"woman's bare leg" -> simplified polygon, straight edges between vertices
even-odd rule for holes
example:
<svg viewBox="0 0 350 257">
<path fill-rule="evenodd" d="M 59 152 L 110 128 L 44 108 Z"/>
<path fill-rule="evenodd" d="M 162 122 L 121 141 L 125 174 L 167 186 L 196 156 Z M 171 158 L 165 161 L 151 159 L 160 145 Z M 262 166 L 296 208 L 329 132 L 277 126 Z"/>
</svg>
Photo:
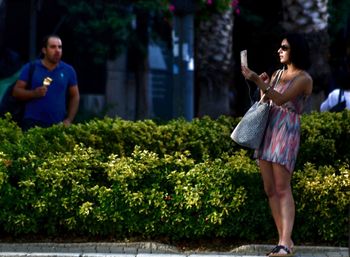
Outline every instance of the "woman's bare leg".
<svg viewBox="0 0 350 257">
<path fill-rule="evenodd" d="M 271 162 L 263 161 L 265 160 L 259 160 L 259 164 L 262 177 L 263 181 L 264 187 L 265 192 L 268 198 L 269 204 L 275 224 L 276 225 L 279 237 L 279 241 L 278 244 L 282 243 L 281 242 L 282 234 L 283 232 L 281 215 L 280 210 L 280 203 L 275 188 L 275 181 L 273 167 Z"/>
<path fill-rule="evenodd" d="M 272 164 L 273 170 L 274 183 L 275 187 L 276 197 L 278 199 L 279 213 L 279 220 L 281 228 L 280 240 L 279 244 L 285 245 L 289 248 L 293 247 L 293 243 L 291 237 L 294 224 L 295 214 L 295 206 L 291 186 L 291 180 L 292 174 L 283 166 L 279 164 Z"/>
</svg>

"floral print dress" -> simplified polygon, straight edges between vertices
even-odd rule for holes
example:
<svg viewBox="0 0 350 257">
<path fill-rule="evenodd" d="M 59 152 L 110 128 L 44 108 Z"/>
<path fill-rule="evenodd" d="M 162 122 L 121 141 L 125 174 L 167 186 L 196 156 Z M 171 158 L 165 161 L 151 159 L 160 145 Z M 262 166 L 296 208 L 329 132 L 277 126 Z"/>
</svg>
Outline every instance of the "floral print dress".
<svg viewBox="0 0 350 257">
<path fill-rule="evenodd" d="M 299 95 L 294 99 L 280 106 L 278 106 L 271 102 L 271 107 L 267 127 L 263 141 L 259 149 L 255 150 L 255 158 L 283 165 L 290 173 L 294 170 L 300 143 L 300 115 L 303 111 L 307 98 L 305 95 Z M 276 91 L 282 94 L 292 85 L 293 79 L 283 83 L 279 83 L 275 88 Z"/>
</svg>

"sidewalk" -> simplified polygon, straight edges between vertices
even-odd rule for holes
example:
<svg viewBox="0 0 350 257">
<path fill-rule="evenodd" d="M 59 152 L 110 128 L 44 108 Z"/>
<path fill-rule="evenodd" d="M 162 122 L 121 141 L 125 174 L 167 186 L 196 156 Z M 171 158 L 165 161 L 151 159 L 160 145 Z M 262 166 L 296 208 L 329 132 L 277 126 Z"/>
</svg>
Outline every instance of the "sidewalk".
<svg viewBox="0 0 350 257">
<path fill-rule="evenodd" d="M 244 245 L 226 252 L 198 252 L 194 251 L 184 252 L 180 251 L 174 246 L 151 242 L 140 242 L 138 243 L 21 243 L 0 243 L 0 257 L 158 257 L 162 256 L 167 257 L 208 257 L 206 256 L 217 257 L 250 257 L 265 256 L 265 253 L 273 247 L 272 245 Z M 308 246 L 295 246 L 296 257 L 349 257 L 349 249 L 346 247 L 330 247 Z"/>
</svg>

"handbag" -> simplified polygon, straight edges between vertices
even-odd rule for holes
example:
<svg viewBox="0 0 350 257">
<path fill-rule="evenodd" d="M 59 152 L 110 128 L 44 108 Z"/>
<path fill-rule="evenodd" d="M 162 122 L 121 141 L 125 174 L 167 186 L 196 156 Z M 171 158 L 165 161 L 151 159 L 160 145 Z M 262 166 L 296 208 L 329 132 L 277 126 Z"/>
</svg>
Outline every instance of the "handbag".
<svg viewBox="0 0 350 257">
<path fill-rule="evenodd" d="M 270 107 L 270 102 L 263 102 L 265 95 L 264 93 L 260 101 L 254 103 L 248 110 L 234 129 L 231 135 L 231 139 L 241 146 L 247 147 L 253 149 L 258 149 L 261 143 L 266 129 Z M 275 81 L 274 88 L 278 83 L 280 78 L 284 70 L 280 70 Z"/>
</svg>

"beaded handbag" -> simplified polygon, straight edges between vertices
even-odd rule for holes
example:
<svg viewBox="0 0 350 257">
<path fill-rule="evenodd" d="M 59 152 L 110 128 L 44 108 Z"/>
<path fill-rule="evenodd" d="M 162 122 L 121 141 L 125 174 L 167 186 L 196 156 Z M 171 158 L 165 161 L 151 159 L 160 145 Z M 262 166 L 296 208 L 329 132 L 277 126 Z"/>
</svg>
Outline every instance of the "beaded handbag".
<svg viewBox="0 0 350 257">
<path fill-rule="evenodd" d="M 263 102 L 265 94 L 261 98 L 261 100 L 254 103 L 245 114 L 235 128 L 231 134 L 231 139 L 241 146 L 247 147 L 253 149 L 258 149 L 261 143 L 266 129 L 270 107 L 270 102 Z M 276 81 L 275 80 L 274 88 L 278 83 L 280 78 L 284 70 L 279 70 Z"/>
</svg>

